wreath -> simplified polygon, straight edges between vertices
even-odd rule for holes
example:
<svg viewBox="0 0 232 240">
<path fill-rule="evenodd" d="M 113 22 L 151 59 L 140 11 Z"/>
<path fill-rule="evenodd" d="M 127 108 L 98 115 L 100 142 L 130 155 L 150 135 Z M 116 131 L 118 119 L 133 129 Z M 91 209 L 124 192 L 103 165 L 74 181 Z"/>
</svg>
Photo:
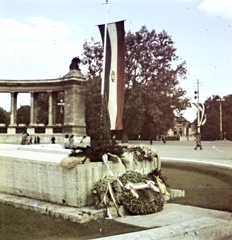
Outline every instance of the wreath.
<svg viewBox="0 0 232 240">
<path fill-rule="evenodd" d="M 157 192 L 150 188 L 145 188 L 136 190 L 137 197 L 134 196 L 132 190 L 125 188 L 126 184 L 130 183 L 135 184 L 141 183 L 145 183 L 151 180 L 147 176 L 137 172 L 132 171 L 128 171 L 117 179 L 114 177 L 106 177 L 97 182 L 94 186 L 92 192 L 95 198 L 96 207 L 100 208 L 121 205 L 125 206 L 124 207 L 129 213 L 134 214 L 142 215 L 159 212 L 163 210 L 163 206 L 164 202 L 161 192 Z M 110 185 L 111 191 L 108 191 Z"/>
</svg>

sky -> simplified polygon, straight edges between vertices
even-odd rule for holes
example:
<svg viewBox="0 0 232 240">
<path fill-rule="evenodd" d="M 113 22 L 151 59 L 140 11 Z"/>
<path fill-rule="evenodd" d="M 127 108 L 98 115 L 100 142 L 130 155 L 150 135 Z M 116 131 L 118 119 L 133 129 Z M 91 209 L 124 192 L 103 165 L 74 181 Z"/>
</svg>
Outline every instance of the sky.
<svg viewBox="0 0 232 240">
<path fill-rule="evenodd" d="M 158 33 L 164 30 L 172 37 L 177 54 L 182 61 L 186 61 L 187 79 L 178 81 L 180 85 L 186 92 L 186 97 L 191 98 L 191 102 L 196 102 L 194 93 L 197 89 L 197 79 L 199 83 L 199 94 L 200 102 L 204 102 L 209 97 L 213 95 L 225 96 L 232 93 L 232 0 L 109 0 L 106 6 L 106 0 L 0 0 L 0 79 L 24 80 L 31 79 L 54 79 L 65 75 L 69 70 L 69 65 L 73 57 L 81 56 L 84 42 L 89 40 L 102 41 L 97 25 L 105 23 L 107 15 L 107 22 L 111 22 L 125 20 L 125 31 L 137 32 L 145 25 L 149 31 L 154 30 Z M 0 106 L 10 112 L 10 93 L 0 93 Z M 18 107 L 31 104 L 29 94 L 20 93 L 18 97 Z M 184 117 L 190 121 L 195 120 L 197 109 L 193 106 L 184 112 Z M 84 69 L 80 70 L 85 74 Z"/>
</svg>

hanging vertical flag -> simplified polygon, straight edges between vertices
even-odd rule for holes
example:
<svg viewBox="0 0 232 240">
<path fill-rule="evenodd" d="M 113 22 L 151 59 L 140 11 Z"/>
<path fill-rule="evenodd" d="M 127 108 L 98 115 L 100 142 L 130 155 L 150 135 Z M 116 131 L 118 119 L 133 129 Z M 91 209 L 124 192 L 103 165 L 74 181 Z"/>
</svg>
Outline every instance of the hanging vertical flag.
<svg viewBox="0 0 232 240">
<path fill-rule="evenodd" d="M 105 67 L 104 85 L 104 94 L 107 100 L 108 111 L 110 118 L 110 130 L 119 130 L 123 129 L 122 122 L 122 114 L 124 98 L 124 77 L 125 55 L 125 40 L 124 25 L 124 21 L 118 21 L 120 22 L 111 23 L 107 24 L 106 46 L 105 61 Z M 105 24 L 98 26 L 100 31 L 103 43 L 104 45 L 105 28 Z"/>
<path fill-rule="evenodd" d="M 200 117 L 198 124 L 197 122 L 198 126 L 198 127 L 203 126 L 205 123 L 207 119 L 205 111 L 205 105 L 201 103 L 197 104 L 198 103 L 193 103 L 194 107 L 195 105 L 199 111 Z"/>
</svg>

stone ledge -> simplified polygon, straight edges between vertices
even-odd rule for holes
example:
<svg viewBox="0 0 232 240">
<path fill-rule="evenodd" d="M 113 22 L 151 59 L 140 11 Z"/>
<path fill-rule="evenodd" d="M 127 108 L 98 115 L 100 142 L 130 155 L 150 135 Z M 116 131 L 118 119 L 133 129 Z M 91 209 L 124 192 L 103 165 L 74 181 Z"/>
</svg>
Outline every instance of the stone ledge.
<svg viewBox="0 0 232 240">
<path fill-rule="evenodd" d="M 180 239 L 187 240 L 185 239 L 192 240 L 198 240 L 221 239 L 232 235 L 232 221 L 230 221 L 214 218 L 207 217 L 199 219 L 188 221 L 183 223 L 170 225 L 170 226 L 156 228 L 148 230 L 130 233 L 121 235 L 117 235 L 108 237 L 100 238 L 98 239 L 111 240 L 141 240 L 139 239 L 148 240 L 152 239 L 159 240 L 167 239 L 178 240 L 182 240 Z"/>
<path fill-rule="evenodd" d="M 49 215 L 55 217 L 61 218 L 67 220 L 78 223 L 84 223 L 99 218 L 103 218 L 104 214 L 103 210 L 98 210 L 93 207 L 88 207 L 79 208 L 67 206 L 63 206 L 61 205 L 35 199 L 27 198 L 8 194 L 0 193 L 0 202 L 7 205 L 13 206 L 17 208 L 20 208 L 37 212 L 43 214 Z"/>
</svg>

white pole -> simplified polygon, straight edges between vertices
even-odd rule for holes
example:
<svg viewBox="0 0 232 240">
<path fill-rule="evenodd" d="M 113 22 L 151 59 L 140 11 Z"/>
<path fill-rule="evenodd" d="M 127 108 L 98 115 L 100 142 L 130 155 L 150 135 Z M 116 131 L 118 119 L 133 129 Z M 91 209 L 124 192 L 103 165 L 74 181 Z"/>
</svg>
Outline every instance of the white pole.
<svg viewBox="0 0 232 240">
<path fill-rule="evenodd" d="M 102 96 L 104 95 L 104 91 L 105 75 L 105 71 L 106 55 L 106 50 L 107 34 L 107 23 L 108 19 L 107 21 L 108 7 L 108 0 L 106 0 L 106 4 L 105 2 L 106 8 L 106 16 L 105 23 L 104 38 L 104 44 L 103 59 L 103 70 L 102 77 L 101 90 L 101 94 Z"/>
<path fill-rule="evenodd" d="M 220 140 L 223 140 L 223 136 L 222 125 L 222 101 L 226 101 L 224 100 L 226 99 L 220 98 L 216 100 L 220 102 L 219 104 L 221 105 L 219 105 L 220 115 Z"/>
<path fill-rule="evenodd" d="M 222 134 L 223 136 L 222 131 L 222 102 L 220 98 L 220 140 L 222 140 Z"/>
<path fill-rule="evenodd" d="M 197 120 L 197 124 L 198 128 L 197 126 L 197 132 L 200 133 L 200 124 L 199 126 L 200 122 L 200 115 L 199 100 L 199 81 L 197 78 L 197 92 L 198 92 L 197 97 L 197 101 L 198 111 Z"/>
</svg>

